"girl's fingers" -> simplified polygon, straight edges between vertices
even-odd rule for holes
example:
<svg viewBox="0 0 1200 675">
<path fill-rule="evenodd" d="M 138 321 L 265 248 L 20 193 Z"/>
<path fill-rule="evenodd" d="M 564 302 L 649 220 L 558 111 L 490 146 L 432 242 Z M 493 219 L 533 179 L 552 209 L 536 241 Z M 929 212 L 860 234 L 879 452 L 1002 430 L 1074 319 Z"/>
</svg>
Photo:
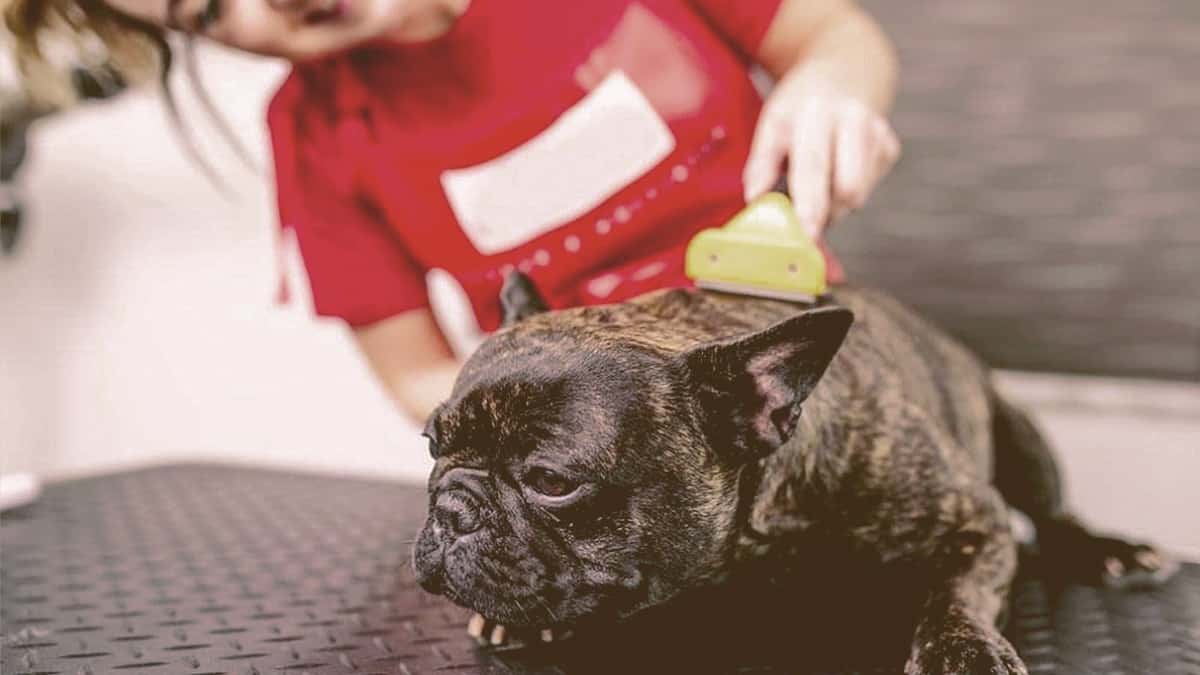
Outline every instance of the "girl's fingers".
<svg viewBox="0 0 1200 675">
<path fill-rule="evenodd" d="M 831 202 L 830 216 L 828 219 L 828 224 L 836 223 L 839 220 L 851 210 L 845 205 L 836 201 Z"/>
<path fill-rule="evenodd" d="M 899 143 L 893 131 L 884 119 L 864 111 L 850 113 L 840 121 L 835 137 L 834 200 L 837 209 L 843 212 L 861 208 L 877 184 L 896 162 L 900 153 Z M 831 221 L 841 216 L 835 211 L 835 216 Z"/>
<path fill-rule="evenodd" d="M 784 159 L 788 162 L 788 189 L 799 220 L 817 238 L 828 224 L 850 210 L 861 208 L 878 182 L 899 158 L 900 144 L 888 122 L 858 101 L 811 95 L 794 105 L 765 105 L 758 122 L 743 175 L 745 198 L 748 202 L 771 189 L 778 180 Z"/>
<path fill-rule="evenodd" d="M 833 149 L 834 117 L 831 110 L 824 104 L 815 102 L 801 105 L 794 125 L 789 162 L 789 191 L 799 219 L 812 235 L 819 236 L 829 218 Z"/>
<path fill-rule="evenodd" d="M 843 115 L 839 121 L 835 134 L 835 153 L 833 195 L 834 202 L 845 209 L 859 209 L 865 201 L 869 182 L 874 169 L 871 165 L 876 147 L 876 143 L 867 127 L 868 115 L 863 111 L 852 106 Z"/>
<path fill-rule="evenodd" d="M 894 130 L 888 122 L 882 117 L 875 117 L 873 122 L 878 134 L 882 140 L 882 147 L 887 168 L 890 169 L 898 160 L 901 154 L 901 145 L 897 136 Z"/>
<path fill-rule="evenodd" d="M 747 202 L 763 194 L 772 188 L 778 179 L 781 166 L 789 148 L 789 139 L 790 121 L 785 114 L 779 112 L 779 106 L 764 106 L 757 123 L 743 174 L 744 197 Z"/>
<path fill-rule="evenodd" d="M 890 125 L 886 120 L 877 116 L 870 119 L 870 133 L 873 140 L 873 152 L 868 164 L 872 170 L 868 177 L 863 201 L 869 196 L 878 182 L 888 173 L 898 160 L 900 153 L 900 143 Z"/>
</svg>

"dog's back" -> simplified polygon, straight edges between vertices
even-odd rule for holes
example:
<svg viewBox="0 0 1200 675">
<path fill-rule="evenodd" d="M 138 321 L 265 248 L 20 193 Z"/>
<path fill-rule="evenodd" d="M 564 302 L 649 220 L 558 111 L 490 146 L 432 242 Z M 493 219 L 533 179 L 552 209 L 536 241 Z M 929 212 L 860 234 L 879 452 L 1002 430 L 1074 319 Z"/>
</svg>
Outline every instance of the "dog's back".
<svg viewBox="0 0 1200 675">
<path fill-rule="evenodd" d="M 830 388 L 847 379 L 858 389 L 852 395 L 869 398 L 877 406 L 912 406 L 925 412 L 929 423 L 941 425 L 973 459 L 984 475 L 989 475 L 992 462 L 992 390 L 986 366 L 962 345 L 883 292 L 875 290 L 846 288 L 835 292 L 835 301 L 855 312 L 856 320 L 842 349 L 824 378 Z"/>
</svg>

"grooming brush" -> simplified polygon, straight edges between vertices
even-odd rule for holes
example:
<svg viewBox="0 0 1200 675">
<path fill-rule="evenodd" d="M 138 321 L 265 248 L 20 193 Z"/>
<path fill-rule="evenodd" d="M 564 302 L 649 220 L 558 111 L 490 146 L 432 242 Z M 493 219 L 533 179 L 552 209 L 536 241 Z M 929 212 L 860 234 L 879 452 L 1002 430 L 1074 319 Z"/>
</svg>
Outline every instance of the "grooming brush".
<svg viewBox="0 0 1200 675">
<path fill-rule="evenodd" d="M 798 220 L 788 196 L 773 191 L 754 200 L 722 227 L 706 229 L 694 236 L 687 247 L 685 257 L 685 274 L 701 288 L 730 293 L 814 304 L 827 290 L 825 258 Z"/>
</svg>

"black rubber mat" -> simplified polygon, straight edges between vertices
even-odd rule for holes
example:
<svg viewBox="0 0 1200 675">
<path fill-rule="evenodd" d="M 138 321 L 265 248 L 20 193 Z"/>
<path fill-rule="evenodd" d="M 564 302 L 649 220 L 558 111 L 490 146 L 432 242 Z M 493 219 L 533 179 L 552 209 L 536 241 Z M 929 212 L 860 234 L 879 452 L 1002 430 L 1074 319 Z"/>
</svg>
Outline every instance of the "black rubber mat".
<svg viewBox="0 0 1200 675">
<path fill-rule="evenodd" d="M 653 622 L 622 632 L 579 637 L 542 648 L 493 651 L 476 647 L 464 632 L 466 613 L 414 587 L 408 548 L 424 512 L 424 490 L 415 486 L 206 466 L 156 469 L 53 485 L 38 503 L 4 514 L 0 527 L 0 616 L 3 645 L 0 669 L 4 674 L 204 674 L 495 673 L 662 672 L 894 673 L 898 668 L 870 666 L 895 655 L 867 628 L 856 629 L 838 655 L 819 655 L 803 639 L 813 624 L 774 621 L 775 631 L 753 631 L 761 639 L 748 641 L 738 610 L 703 614 L 686 609 L 667 621 L 678 628 L 682 614 L 694 621 L 685 629 L 656 633 Z M 1126 593 L 1048 583 L 1027 572 L 1017 586 L 1009 634 L 1035 673 L 1157 675 L 1200 674 L 1200 566 L 1188 566 L 1165 589 Z"/>
</svg>

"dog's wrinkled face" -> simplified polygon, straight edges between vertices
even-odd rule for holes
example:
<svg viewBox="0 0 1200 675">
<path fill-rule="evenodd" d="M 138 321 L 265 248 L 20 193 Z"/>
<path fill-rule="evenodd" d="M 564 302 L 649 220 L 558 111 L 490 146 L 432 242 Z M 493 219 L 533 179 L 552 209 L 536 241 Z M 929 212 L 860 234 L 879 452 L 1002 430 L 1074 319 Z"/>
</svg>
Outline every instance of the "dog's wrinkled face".
<svg viewBox="0 0 1200 675">
<path fill-rule="evenodd" d="M 683 354 L 660 350 L 564 312 L 519 322 L 485 342 L 465 366 L 450 398 L 432 414 L 425 428 L 436 463 L 429 480 L 430 512 L 413 551 L 421 585 L 509 626 L 552 626 L 575 622 L 583 617 L 620 617 L 665 600 L 681 590 L 715 580 L 725 572 L 737 511 L 739 470 L 758 449 L 773 450 L 789 435 L 799 399 L 792 395 L 798 377 L 786 376 L 787 386 L 753 374 L 793 360 L 777 349 L 746 349 L 743 341 Z M 512 303 L 506 302 L 510 322 L 527 317 L 539 302 Z M 699 368 L 720 378 L 721 386 L 706 385 Z M 734 401 L 727 395 L 739 388 L 747 390 Z M 729 372 L 729 357 L 738 365 Z"/>
<path fill-rule="evenodd" d="M 668 595 L 706 566 L 715 568 L 721 547 L 722 519 L 732 512 L 732 478 L 706 463 L 703 444 L 694 435 L 670 389 L 669 366 L 644 353 L 590 352 L 566 335 L 543 334 L 488 343 L 472 362 L 456 395 L 433 415 L 426 429 L 437 460 L 429 481 L 431 513 L 416 546 L 416 563 L 424 585 L 491 618 L 512 625 L 551 625 L 606 611 L 622 615 Z"/>
</svg>

